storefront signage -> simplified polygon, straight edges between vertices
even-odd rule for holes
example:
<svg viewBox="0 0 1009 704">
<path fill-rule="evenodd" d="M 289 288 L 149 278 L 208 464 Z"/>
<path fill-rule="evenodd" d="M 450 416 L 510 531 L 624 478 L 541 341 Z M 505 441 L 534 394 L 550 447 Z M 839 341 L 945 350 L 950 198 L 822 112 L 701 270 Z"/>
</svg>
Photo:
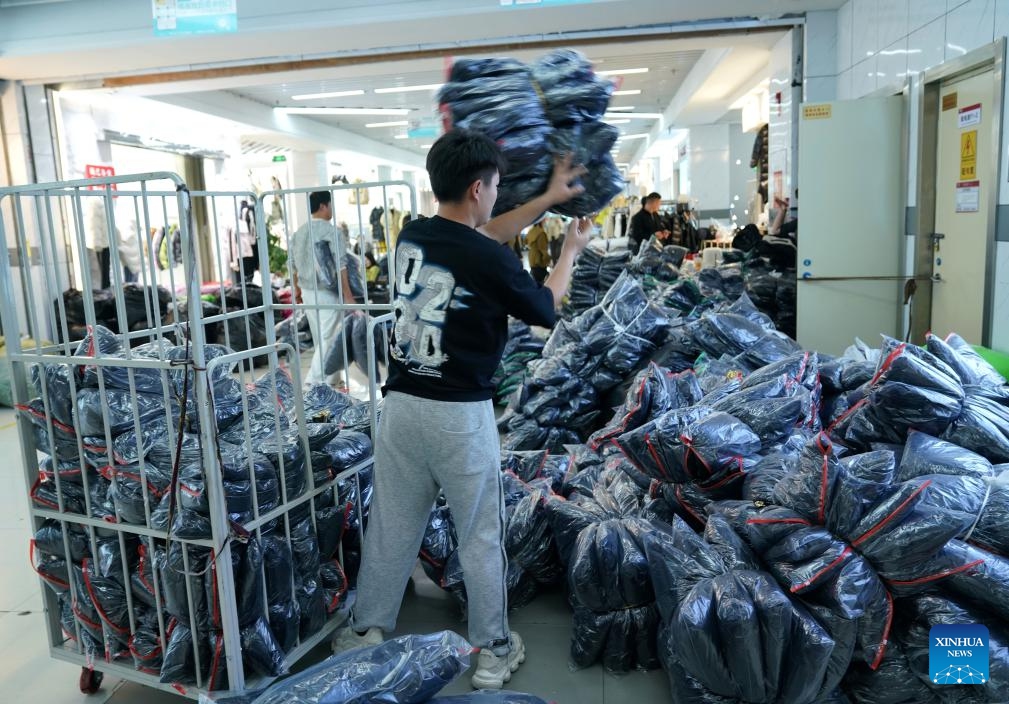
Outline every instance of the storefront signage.
<svg viewBox="0 0 1009 704">
<path fill-rule="evenodd" d="M 958 117 L 959 128 L 965 128 L 971 126 L 980 124 L 982 113 L 982 104 L 976 104 L 959 109 Z"/>
<path fill-rule="evenodd" d="M 980 182 L 976 180 L 972 181 L 962 181 L 957 183 L 956 192 L 956 213 L 965 213 L 978 212 L 980 203 Z"/>
<path fill-rule="evenodd" d="M 168 36 L 192 34 L 224 33 L 237 31 L 237 0 L 152 0 L 153 27 L 155 36 Z"/>
<path fill-rule="evenodd" d="M 272 158 L 272 162 L 277 163 L 286 162 L 287 160 L 285 155 L 274 155 Z"/>
<path fill-rule="evenodd" d="M 958 96 L 957 92 L 953 92 L 942 97 L 942 110 L 945 111 L 951 110 L 956 108 L 958 103 Z"/>
<path fill-rule="evenodd" d="M 803 119 L 807 120 L 822 119 L 830 119 L 832 116 L 832 105 L 828 103 L 829 104 L 811 104 L 803 105 Z"/>
<path fill-rule="evenodd" d="M 84 168 L 84 177 L 87 179 L 108 178 L 116 175 L 114 166 L 108 165 L 104 165 L 86 164 Z M 92 185 L 88 186 L 88 190 L 105 190 L 105 185 Z M 116 184 L 111 184 L 111 190 L 117 190 Z"/>
<path fill-rule="evenodd" d="M 972 130 L 967 132 L 961 133 L 960 164 L 960 181 L 972 180 L 977 178 L 976 152 L 977 148 L 977 130 Z"/>
</svg>

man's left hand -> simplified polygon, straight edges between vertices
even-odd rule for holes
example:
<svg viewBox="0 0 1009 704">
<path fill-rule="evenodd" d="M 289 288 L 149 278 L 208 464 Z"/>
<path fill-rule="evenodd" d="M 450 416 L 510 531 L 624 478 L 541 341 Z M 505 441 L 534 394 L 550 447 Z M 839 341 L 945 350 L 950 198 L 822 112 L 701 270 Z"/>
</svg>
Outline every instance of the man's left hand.
<svg viewBox="0 0 1009 704">
<path fill-rule="evenodd" d="M 561 157 L 557 157 L 554 162 L 553 170 L 546 194 L 554 205 L 566 202 L 572 198 L 584 192 L 584 185 L 571 183 L 588 172 L 584 165 L 572 166 L 572 154 Z"/>
</svg>

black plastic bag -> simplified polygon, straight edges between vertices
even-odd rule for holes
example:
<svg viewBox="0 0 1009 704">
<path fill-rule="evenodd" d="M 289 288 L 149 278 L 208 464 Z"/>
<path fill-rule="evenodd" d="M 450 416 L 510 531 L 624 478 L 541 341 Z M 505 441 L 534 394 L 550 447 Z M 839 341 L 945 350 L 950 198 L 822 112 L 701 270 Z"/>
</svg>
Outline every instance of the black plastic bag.
<svg viewBox="0 0 1009 704">
<path fill-rule="evenodd" d="M 252 623 L 243 628 L 241 634 L 242 659 L 244 664 L 254 672 L 265 677 L 277 677 L 288 674 L 289 668 L 282 648 L 275 638 L 266 619 L 261 616 Z"/>
</svg>

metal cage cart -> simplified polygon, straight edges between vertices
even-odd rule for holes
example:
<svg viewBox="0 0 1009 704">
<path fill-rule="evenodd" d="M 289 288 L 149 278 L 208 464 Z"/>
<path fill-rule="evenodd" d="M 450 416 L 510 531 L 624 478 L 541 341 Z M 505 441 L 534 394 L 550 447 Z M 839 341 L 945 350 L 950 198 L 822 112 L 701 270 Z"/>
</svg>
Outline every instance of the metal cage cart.
<svg viewBox="0 0 1009 704">
<path fill-rule="evenodd" d="M 363 401 L 323 385 L 302 387 L 301 349 L 276 335 L 276 321 L 289 311 L 312 315 L 312 306 L 276 301 L 268 278 L 270 245 L 262 195 L 189 191 L 174 173 L 149 174 L 0 189 L 0 233 L 19 258 L 0 261 L 0 313 L 7 345 L 32 524 L 31 559 L 42 586 L 51 656 L 82 665 L 81 691 L 97 692 L 103 673 L 192 697 L 217 690 L 248 691 L 267 685 L 331 634 L 345 619 L 352 597 L 351 566 L 360 547 L 378 402 L 375 373 L 366 380 Z M 237 234 L 251 234 L 259 252 L 252 258 L 234 256 Z M 366 293 L 363 301 L 339 301 L 341 310 L 387 312 L 390 307 L 371 304 Z M 245 268 L 257 260 L 264 287 L 253 286 Z M 98 290 L 101 275 L 108 276 L 108 289 Z M 272 194 L 297 198 L 299 190 Z"/>
</svg>

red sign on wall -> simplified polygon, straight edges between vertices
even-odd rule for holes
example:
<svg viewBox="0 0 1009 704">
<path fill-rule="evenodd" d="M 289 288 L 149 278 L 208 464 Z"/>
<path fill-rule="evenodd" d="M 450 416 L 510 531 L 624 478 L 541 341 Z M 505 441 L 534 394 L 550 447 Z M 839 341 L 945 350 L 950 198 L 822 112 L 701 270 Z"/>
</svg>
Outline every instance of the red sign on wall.
<svg viewBox="0 0 1009 704">
<path fill-rule="evenodd" d="M 114 167 L 110 165 L 103 165 L 87 164 L 84 168 L 84 175 L 85 179 L 114 177 L 116 175 Z M 102 190 L 105 186 L 89 186 L 89 190 Z M 116 184 L 111 184 L 111 190 L 117 190 Z"/>
</svg>

